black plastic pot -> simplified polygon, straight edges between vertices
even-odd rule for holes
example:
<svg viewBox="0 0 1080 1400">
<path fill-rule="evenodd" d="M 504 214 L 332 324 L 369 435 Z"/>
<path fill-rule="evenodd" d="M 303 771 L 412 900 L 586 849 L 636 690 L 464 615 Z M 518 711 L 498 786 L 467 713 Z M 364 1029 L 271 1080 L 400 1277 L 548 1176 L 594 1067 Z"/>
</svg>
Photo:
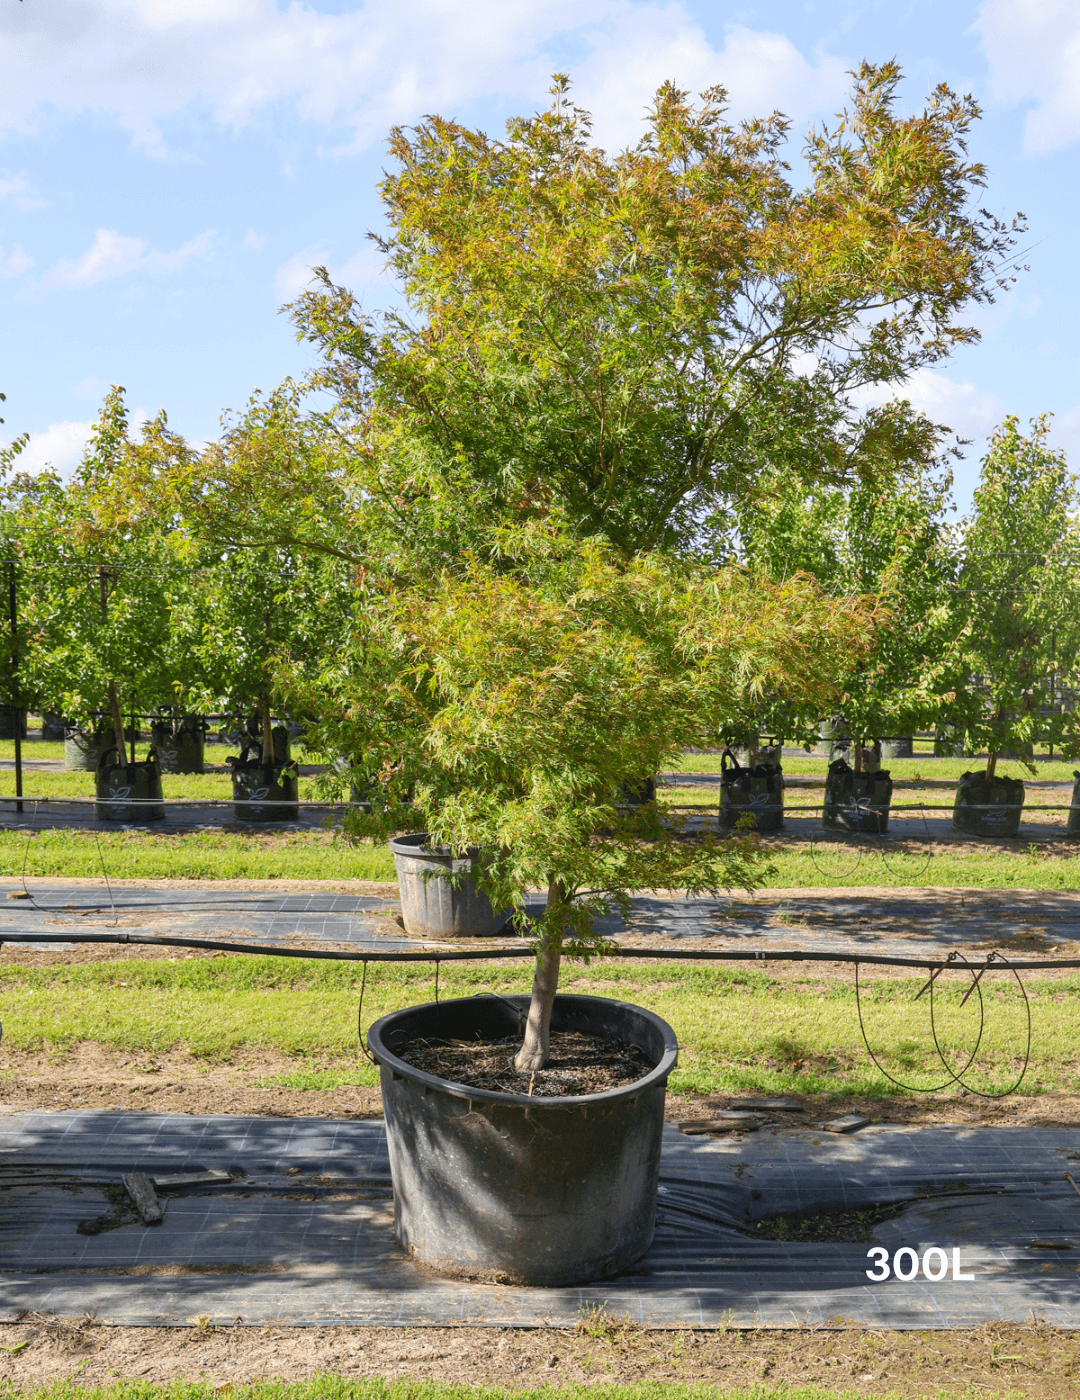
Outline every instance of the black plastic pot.
<svg viewBox="0 0 1080 1400">
<path fill-rule="evenodd" d="M 396 1240 L 418 1261 L 441 1274 L 542 1287 L 569 1286 L 611 1277 L 630 1267 L 648 1248 L 653 1238 L 666 1083 L 677 1062 L 676 1034 L 662 1019 L 641 1008 L 600 997 L 557 995 L 551 1028 L 607 1036 L 638 1045 L 655 1065 L 647 1076 L 621 1089 L 571 1098 L 549 1098 L 471 1089 L 418 1071 L 396 1053 L 412 1039 L 496 1039 L 516 1035 L 530 998 L 475 997 L 415 1007 L 386 1016 L 370 1027 L 367 1044 L 379 1064 L 394 1196 Z"/>
<path fill-rule="evenodd" d="M 95 784 L 95 815 L 97 819 L 127 822 L 143 822 L 165 819 L 160 769 L 152 747 L 147 761 L 127 762 L 108 762 L 110 755 L 115 756 L 117 751 L 114 744 L 101 750 Z"/>
<path fill-rule="evenodd" d="M 914 740 L 910 737 L 883 738 L 880 742 L 880 757 L 887 760 L 907 759 L 913 757 L 914 749 Z"/>
<path fill-rule="evenodd" d="M 1072 792 L 1071 802 L 1067 822 L 1067 836 L 1072 837 L 1080 837 L 1080 771 L 1074 770 L 1074 786 Z"/>
<path fill-rule="evenodd" d="M 45 712 L 42 716 L 42 740 L 56 742 L 64 742 L 67 727 L 65 717 L 58 712 Z"/>
<path fill-rule="evenodd" d="M 621 787 L 619 793 L 620 804 L 627 806 L 642 806 L 654 801 L 656 797 L 656 777 L 648 777 L 636 783 L 629 783 Z"/>
<path fill-rule="evenodd" d="M 964 747 L 961 737 L 951 730 L 947 728 L 936 730 L 933 750 L 935 757 L 964 757 Z"/>
<path fill-rule="evenodd" d="M 28 730 L 25 711 L 7 704 L 0 704 L 0 739 L 7 740 L 13 740 L 16 736 L 16 728 L 18 724 L 19 738 L 26 738 Z"/>
<path fill-rule="evenodd" d="M 471 871 L 477 850 L 456 857 L 446 848 L 429 848 L 427 833 L 410 833 L 393 839 L 389 844 L 394 857 L 405 931 L 411 935 L 435 939 L 458 937 L 492 937 L 503 931 L 512 915 L 512 909 L 495 911 L 486 895 L 480 893 L 471 877 L 452 885 L 444 875 Z"/>
<path fill-rule="evenodd" d="M 162 773 L 204 773 L 205 736 L 209 726 L 206 721 L 197 716 L 185 716 L 175 733 L 171 722 L 164 720 L 154 720 L 151 729 L 153 742 L 158 754 Z"/>
<path fill-rule="evenodd" d="M 978 836 L 1013 836 L 1018 835 L 1025 795 L 1025 786 L 1022 780 L 996 776 L 991 784 L 987 784 L 984 772 L 967 772 L 958 781 L 952 821 L 952 830 Z"/>
<path fill-rule="evenodd" d="M 719 825 L 721 830 L 732 830 L 744 816 L 751 818 L 755 829 L 760 832 L 777 831 L 783 829 L 783 801 L 784 783 L 782 765 L 761 763 L 751 768 L 742 766 L 730 750 L 726 750 L 721 759 L 721 778 L 719 808 Z"/>
<path fill-rule="evenodd" d="M 263 762 L 261 746 L 256 744 L 257 757 L 249 758 L 250 748 L 245 747 L 238 756 L 230 756 L 225 759 L 231 770 L 235 819 L 245 821 L 294 821 L 299 818 L 297 765 L 290 761 L 269 763 Z"/>
<path fill-rule="evenodd" d="M 891 776 L 887 770 L 857 773 L 841 758 L 830 764 L 826 782 L 823 815 L 824 828 L 860 833 L 883 834 L 887 831 L 893 786 Z"/>
</svg>

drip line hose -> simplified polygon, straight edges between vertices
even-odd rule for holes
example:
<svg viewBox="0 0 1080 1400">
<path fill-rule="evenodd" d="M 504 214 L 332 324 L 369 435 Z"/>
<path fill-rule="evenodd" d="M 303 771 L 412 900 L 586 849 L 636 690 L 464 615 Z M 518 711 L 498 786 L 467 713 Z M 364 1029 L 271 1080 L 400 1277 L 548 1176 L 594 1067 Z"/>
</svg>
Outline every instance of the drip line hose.
<svg viewBox="0 0 1080 1400">
<path fill-rule="evenodd" d="M 610 955 L 617 958 L 710 962 L 783 961 L 854 964 L 857 1009 L 861 1035 L 872 1062 L 888 1080 L 908 1092 L 935 1093 L 956 1085 L 982 1098 L 997 1099 L 1015 1092 L 1027 1073 L 1031 1051 L 1031 1007 L 1019 972 L 1052 969 L 1080 969 L 1080 958 L 1012 961 L 999 952 L 990 952 L 980 964 L 955 951 L 940 959 L 788 949 L 770 950 L 657 949 L 630 947 L 617 949 Z M 889 1073 L 882 1065 L 869 1042 L 864 1022 L 859 969 L 861 965 L 921 968 L 931 975 L 915 1000 L 930 992 L 931 1027 L 935 1050 L 949 1078 L 930 1088 L 906 1084 Z M 362 1025 L 363 1000 L 369 963 L 435 963 L 437 1001 L 439 969 L 442 963 L 533 958 L 531 947 L 506 947 L 452 951 L 385 952 L 308 949 L 164 935 L 59 933 L 51 934 L 23 934 L 5 941 L 14 945 L 83 944 L 178 947 L 226 953 L 362 963 L 363 967 L 357 1029 L 364 1052 Z M 1026 1047 L 1019 1075 L 1007 1090 L 991 1093 L 975 1088 L 964 1079 L 982 1042 L 986 1016 L 980 978 L 988 971 L 1007 970 L 1013 975 L 1024 1001 L 1027 1024 Z M 974 1048 L 960 1071 L 951 1070 L 938 1036 L 934 1007 L 936 978 L 946 969 L 964 970 L 972 977 L 972 986 L 963 1000 L 977 993 L 979 1008 L 979 1031 Z"/>
</svg>

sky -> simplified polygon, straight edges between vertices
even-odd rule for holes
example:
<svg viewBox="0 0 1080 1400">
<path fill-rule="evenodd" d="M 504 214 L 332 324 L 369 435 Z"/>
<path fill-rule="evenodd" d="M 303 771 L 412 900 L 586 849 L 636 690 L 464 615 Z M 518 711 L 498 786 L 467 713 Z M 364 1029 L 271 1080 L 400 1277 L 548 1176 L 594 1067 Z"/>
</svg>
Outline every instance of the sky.
<svg viewBox="0 0 1080 1400">
<path fill-rule="evenodd" d="M 801 134 L 842 109 L 858 61 L 897 57 L 905 73 L 900 110 L 916 112 L 939 81 L 977 98 L 984 114 L 971 139 L 970 156 L 987 165 L 989 180 L 980 204 L 999 216 L 1027 215 L 1030 270 L 995 305 L 971 311 L 982 341 L 910 380 L 903 391 L 916 406 L 972 441 L 956 471 L 957 506 L 966 507 L 988 434 L 1004 415 L 1055 414 L 1053 439 L 1080 472 L 1080 280 L 1076 266 L 1080 204 L 1080 6 L 1073 0 L 781 0 L 744 4 L 694 0 L 292 0 L 0 0 L 0 390 L 7 394 L 2 434 L 31 433 L 20 466 L 73 468 L 108 385 L 122 384 L 136 419 L 165 409 L 173 429 L 199 442 L 217 434 L 223 413 L 312 364 L 280 307 L 301 291 L 320 262 L 371 306 L 388 305 L 396 295 L 366 234 L 382 227 L 378 193 L 388 130 L 435 112 L 499 134 L 507 118 L 544 107 L 553 71 L 569 72 L 576 102 L 592 111 L 597 142 L 613 149 L 636 140 L 651 93 L 666 79 L 694 92 L 721 82 L 737 118 L 782 109 L 793 121 L 793 178 L 799 178 Z"/>
</svg>

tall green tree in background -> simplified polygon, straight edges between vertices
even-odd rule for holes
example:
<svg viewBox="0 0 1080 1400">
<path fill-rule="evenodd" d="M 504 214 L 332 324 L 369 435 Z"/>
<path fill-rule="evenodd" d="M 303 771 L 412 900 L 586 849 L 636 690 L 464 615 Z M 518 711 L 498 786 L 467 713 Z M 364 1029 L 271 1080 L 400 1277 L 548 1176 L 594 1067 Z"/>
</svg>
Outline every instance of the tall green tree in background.
<svg viewBox="0 0 1080 1400">
<path fill-rule="evenodd" d="M 940 720 L 955 694 L 962 654 L 954 605 L 959 559 L 955 536 L 946 520 L 952 476 L 941 459 L 944 431 L 902 402 L 881 411 L 891 422 L 879 439 L 877 460 L 861 469 L 847 489 L 780 470 L 763 475 L 737 511 L 735 548 L 757 575 L 778 581 L 799 568 L 812 575 L 834 597 L 874 595 L 879 606 L 873 655 L 842 659 L 836 674 L 839 708 L 854 748 L 855 771 L 862 770 L 865 751 L 879 738 L 907 734 Z M 808 738 L 822 716 L 770 707 L 761 716 L 769 730 Z"/>
<path fill-rule="evenodd" d="M 1063 684 L 1075 695 L 1080 688 L 1080 535 L 1076 479 L 1068 470 L 1064 453 L 1049 447 L 1050 417 L 1035 418 L 1026 435 L 1012 415 L 993 433 L 974 496 L 973 511 L 962 527 L 963 560 L 954 607 L 964 646 L 964 671 L 955 701 L 955 721 L 971 750 L 988 752 L 986 781 L 993 782 L 998 756 L 1005 749 L 1021 753 L 1036 739 L 1074 747 L 1080 732 L 1080 720 L 1074 708 L 1061 706 Z"/>
</svg>

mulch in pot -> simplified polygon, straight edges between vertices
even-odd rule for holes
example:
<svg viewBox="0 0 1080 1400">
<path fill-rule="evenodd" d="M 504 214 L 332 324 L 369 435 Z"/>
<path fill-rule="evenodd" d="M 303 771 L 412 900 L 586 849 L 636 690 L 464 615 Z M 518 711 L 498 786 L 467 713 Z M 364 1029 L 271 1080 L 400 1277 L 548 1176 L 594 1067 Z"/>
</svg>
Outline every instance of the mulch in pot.
<svg viewBox="0 0 1080 1400">
<path fill-rule="evenodd" d="M 467 1087 L 539 1097 L 562 1097 L 599 1093 L 636 1082 L 656 1067 L 646 1054 L 636 1046 L 612 1039 L 575 1032 L 559 1032 L 551 1034 L 549 1059 L 545 1068 L 534 1073 L 515 1071 L 512 1061 L 522 1043 L 517 1035 L 496 1041 L 443 1041 L 418 1038 L 397 1051 L 401 1059 L 419 1070 Z"/>
</svg>

